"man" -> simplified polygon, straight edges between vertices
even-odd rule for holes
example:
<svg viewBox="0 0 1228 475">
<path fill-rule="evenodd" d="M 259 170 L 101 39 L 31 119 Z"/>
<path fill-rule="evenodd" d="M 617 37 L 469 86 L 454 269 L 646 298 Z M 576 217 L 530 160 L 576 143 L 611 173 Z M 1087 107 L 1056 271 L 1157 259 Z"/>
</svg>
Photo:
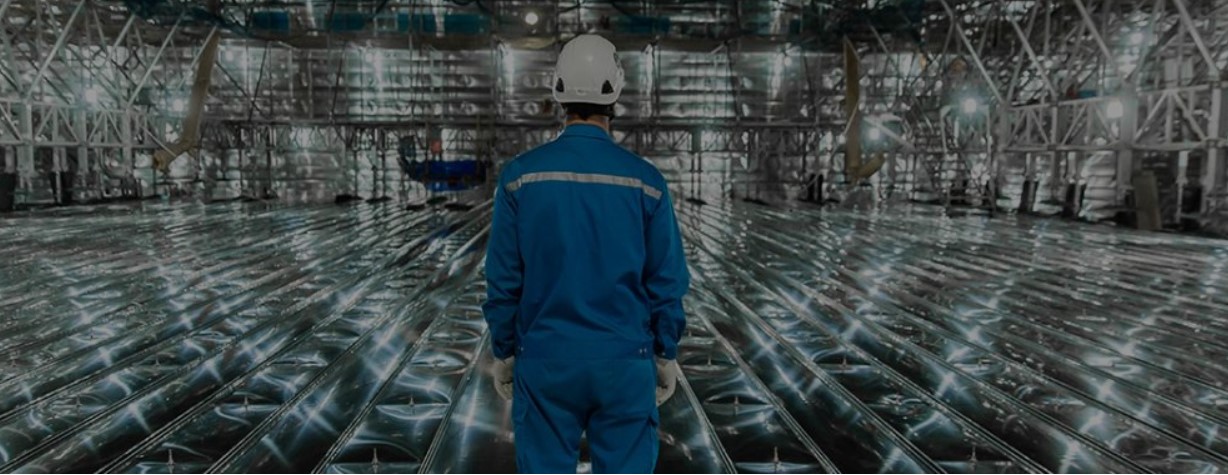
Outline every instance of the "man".
<svg viewBox="0 0 1228 475">
<path fill-rule="evenodd" d="M 672 395 L 678 378 L 677 345 L 686 322 L 681 302 L 690 282 L 666 181 L 653 165 L 619 146 L 609 136 L 609 122 L 625 81 L 613 44 L 596 35 L 582 35 L 569 42 L 559 54 L 552 93 L 567 112 L 566 127 L 560 137 L 505 164 L 499 180 L 486 262 L 488 297 L 483 309 L 491 333 L 496 389 L 503 398 L 512 400 L 518 470 L 528 473 L 575 472 L 582 433 L 587 433 L 594 473 L 648 473 L 654 469 L 658 450 L 658 405 Z"/>
</svg>

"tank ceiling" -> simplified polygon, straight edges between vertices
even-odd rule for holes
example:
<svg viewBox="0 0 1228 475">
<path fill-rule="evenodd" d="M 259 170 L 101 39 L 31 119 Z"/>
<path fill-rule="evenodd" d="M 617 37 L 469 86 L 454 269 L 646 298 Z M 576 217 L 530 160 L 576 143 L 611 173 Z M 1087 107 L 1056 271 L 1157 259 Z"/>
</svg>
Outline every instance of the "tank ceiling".
<svg viewBox="0 0 1228 475">
<path fill-rule="evenodd" d="M 916 207 L 881 213 L 772 209 L 739 201 L 716 206 L 680 205 L 678 214 L 695 283 L 685 303 L 690 324 L 679 354 L 684 376 L 679 395 L 663 406 L 660 472 L 1218 472 L 1227 469 L 1228 444 L 1220 433 L 1228 400 L 1224 360 L 1228 283 L 1221 279 L 1228 255 L 1221 241 L 1130 232 L 1023 217 L 988 220 Z M 237 203 L 216 205 L 136 205 L 5 218 L 0 229 L 3 320 L 0 325 L 0 472 L 93 472 L 316 471 L 334 473 L 508 471 L 514 466 L 508 404 L 495 396 L 480 304 L 484 297 L 482 266 L 490 204 L 409 211 L 387 204 L 305 207 Z"/>
</svg>

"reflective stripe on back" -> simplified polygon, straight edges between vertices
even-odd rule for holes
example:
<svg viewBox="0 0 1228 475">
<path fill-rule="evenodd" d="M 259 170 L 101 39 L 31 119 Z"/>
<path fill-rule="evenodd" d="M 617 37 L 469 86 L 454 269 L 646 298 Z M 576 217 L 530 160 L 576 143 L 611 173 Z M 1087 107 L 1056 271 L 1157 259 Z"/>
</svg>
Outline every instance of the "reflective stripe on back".
<svg viewBox="0 0 1228 475">
<path fill-rule="evenodd" d="M 602 184 L 614 185 L 641 189 L 645 194 L 654 199 L 660 199 L 662 192 L 636 178 L 604 174 L 591 174 L 568 172 L 538 172 L 526 174 L 511 182 L 507 183 L 506 190 L 512 193 L 525 184 L 540 182 L 557 181 L 579 183 Z"/>
</svg>

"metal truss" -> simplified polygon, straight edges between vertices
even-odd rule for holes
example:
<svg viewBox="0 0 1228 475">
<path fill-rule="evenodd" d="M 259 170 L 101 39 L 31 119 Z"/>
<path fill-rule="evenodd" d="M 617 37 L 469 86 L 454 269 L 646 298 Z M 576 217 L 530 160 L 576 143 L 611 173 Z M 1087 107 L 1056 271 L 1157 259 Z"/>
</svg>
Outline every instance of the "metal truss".
<svg viewBox="0 0 1228 475">
<path fill-rule="evenodd" d="M 1199 214 L 1206 216 L 1224 205 L 1223 139 L 1222 70 L 1224 66 L 1224 33 L 1219 31 L 1225 14 L 1223 2 L 1189 2 L 1185 0 L 1164 0 L 1137 2 L 1071 0 L 1042 2 L 1027 15 L 1025 26 L 1008 17 L 1015 38 L 1017 68 L 1012 81 L 1012 106 L 1005 112 L 1001 152 L 1021 162 L 1028 180 L 1033 180 L 1042 161 L 1056 167 L 1065 160 L 1073 173 L 1066 174 L 1067 185 L 1087 180 L 1079 175 L 1080 163 L 1105 157 L 1112 170 L 1113 199 L 1110 207 L 1127 203 L 1132 192 L 1132 173 L 1170 161 L 1186 163 L 1192 153 L 1202 159 L 1198 185 L 1202 193 Z M 1186 174 L 1175 177 L 1176 198 L 1180 200 L 1188 183 Z M 1181 219 L 1179 209 L 1168 218 Z"/>
<path fill-rule="evenodd" d="M 921 43 L 873 32 L 875 41 L 863 45 L 863 59 L 880 52 L 886 59 L 866 71 L 869 81 L 867 113 L 891 111 L 904 117 L 905 142 L 892 146 L 902 156 L 921 157 L 923 171 L 944 176 L 931 182 L 944 196 L 960 186 L 945 171 L 958 170 L 955 176 L 972 177 L 990 199 L 999 200 L 998 192 L 1014 193 L 1020 209 L 1031 209 L 1037 194 L 1023 190 L 1039 181 L 1053 190 L 1049 200 L 1064 201 L 1068 212 L 1094 219 L 1126 208 L 1133 200 L 1132 178 L 1136 171 L 1171 167 L 1180 170 L 1162 177 L 1160 185 L 1174 188 L 1169 193 L 1178 204 L 1165 215 L 1170 222 L 1190 217 L 1209 218 L 1225 205 L 1224 172 L 1223 83 L 1221 76 L 1228 50 L 1223 20 L 1228 13 L 1223 2 L 1190 2 L 1186 0 L 1052 0 L 963 3 L 941 0 L 929 11 Z M 1201 198 L 1193 213 L 1182 214 L 1180 203 L 1190 186 L 1199 188 Z M 909 84 L 901 98 L 882 92 L 902 80 Z M 1082 195 L 1088 185 L 1108 191 L 1094 197 Z M 913 55 L 903 60 L 888 53 L 912 50 Z M 1059 196 L 1067 186 L 1082 190 L 1070 196 Z M 1015 190 L 998 189 L 1013 181 Z M 973 101 L 973 107 L 960 107 L 964 101 Z"/>
</svg>

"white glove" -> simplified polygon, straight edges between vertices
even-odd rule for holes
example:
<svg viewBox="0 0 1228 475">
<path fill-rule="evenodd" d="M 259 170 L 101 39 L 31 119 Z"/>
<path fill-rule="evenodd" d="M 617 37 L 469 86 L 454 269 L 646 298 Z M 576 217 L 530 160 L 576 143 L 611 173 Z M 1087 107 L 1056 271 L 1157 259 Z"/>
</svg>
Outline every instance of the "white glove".
<svg viewBox="0 0 1228 475">
<path fill-rule="evenodd" d="M 659 406 L 672 397 L 676 389 L 677 382 L 681 374 L 680 368 L 675 360 L 668 360 L 660 357 L 656 357 L 655 361 L 657 373 L 656 378 L 656 404 Z"/>
<path fill-rule="evenodd" d="M 502 360 L 495 359 L 494 370 L 494 379 L 495 389 L 499 396 L 508 401 L 512 400 L 514 391 L 513 386 L 515 357 L 513 356 Z"/>
</svg>

